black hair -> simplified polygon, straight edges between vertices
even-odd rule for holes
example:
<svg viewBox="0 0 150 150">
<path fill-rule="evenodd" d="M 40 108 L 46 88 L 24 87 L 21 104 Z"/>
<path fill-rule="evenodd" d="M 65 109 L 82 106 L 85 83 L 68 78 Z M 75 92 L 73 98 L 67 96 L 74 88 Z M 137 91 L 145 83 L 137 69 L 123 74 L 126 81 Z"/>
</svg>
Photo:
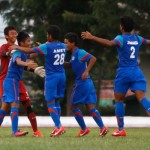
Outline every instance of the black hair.
<svg viewBox="0 0 150 150">
<path fill-rule="evenodd" d="M 59 27 L 60 26 L 54 25 L 50 25 L 48 29 L 47 28 L 47 33 L 52 36 L 52 37 L 54 40 L 58 40 L 60 35 L 60 31 L 61 31 Z"/>
<path fill-rule="evenodd" d="M 8 35 L 9 31 L 13 30 L 17 31 L 15 27 L 11 26 L 8 26 L 4 28 L 4 35 Z"/>
<path fill-rule="evenodd" d="M 24 42 L 26 39 L 30 38 L 29 34 L 24 31 L 20 31 L 22 32 L 19 32 L 17 37 L 18 45 L 20 45 L 20 42 Z"/>
<path fill-rule="evenodd" d="M 77 47 L 78 41 L 78 35 L 76 33 L 70 32 L 68 33 L 64 36 L 64 39 L 66 39 L 71 43 L 73 43 L 74 42 Z"/>
<path fill-rule="evenodd" d="M 135 24 L 132 18 L 127 16 L 125 16 L 121 18 L 120 21 L 121 25 L 122 25 L 125 32 L 131 32 L 134 28 Z"/>
</svg>

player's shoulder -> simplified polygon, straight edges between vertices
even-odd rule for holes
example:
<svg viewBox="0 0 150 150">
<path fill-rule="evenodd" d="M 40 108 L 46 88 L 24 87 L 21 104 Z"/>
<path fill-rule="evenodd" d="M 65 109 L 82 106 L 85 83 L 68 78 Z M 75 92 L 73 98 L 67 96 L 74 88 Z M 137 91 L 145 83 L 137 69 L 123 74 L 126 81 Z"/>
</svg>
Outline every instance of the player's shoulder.
<svg viewBox="0 0 150 150">
<path fill-rule="evenodd" d="M 2 43 L 1 48 L 9 49 L 7 48 L 9 48 L 9 44 L 7 43 L 3 44 Z"/>
<path fill-rule="evenodd" d="M 77 48 L 79 49 L 76 50 L 79 55 L 85 55 L 89 53 L 84 49 Z"/>
<path fill-rule="evenodd" d="M 123 39 L 123 35 L 121 34 L 120 34 L 116 36 L 115 39 Z"/>
</svg>

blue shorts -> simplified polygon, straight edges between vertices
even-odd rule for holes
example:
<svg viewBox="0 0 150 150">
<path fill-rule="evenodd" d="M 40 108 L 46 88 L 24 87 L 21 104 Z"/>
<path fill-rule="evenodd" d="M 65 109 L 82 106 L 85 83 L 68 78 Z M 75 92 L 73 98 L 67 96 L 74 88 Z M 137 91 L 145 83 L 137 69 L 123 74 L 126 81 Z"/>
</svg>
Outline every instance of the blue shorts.
<svg viewBox="0 0 150 150">
<path fill-rule="evenodd" d="M 11 78 L 6 78 L 4 81 L 3 85 L 4 93 L 2 99 L 3 102 L 10 103 L 14 102 L 19 103 L 19 81 Z"/>
<path fill-rule="evenodd" d="M 45 80 L 45 93 L 44 91 L 45 96 L 45 100 L 48 102 L 49 102 L 58 98 L 63 98 L 64 96 L 66 85 L 66 78 L 65 73 L 54 73 L 52 74 L 47 76 Z"/>
<path fill-rule="evenodd" d="M 83 104 L 95 104 L 97 100 L 97 98 L 95 90 L 94 85 L 91 79 L 86 79 L 88 80 L 84 80 L 76 81 L 76 82 L 72 91 L 71 98 L 71 103 L 72 105 Z"/>
<path fill-rule="evenodd" d="M 117 69 L 117 74 L 115 80 L 114 86 L 115 86 L 114 88 L 115 92 L 121 93 L 122 94 L 126 94 L 127 90 L 130 89 L 132 91 L 141 90 L 145 92 L 146 90 L 146 80 L 143 73 L 139 67 L 138 66 L 136 67 L 129 67 L 127 68 L 121 67 Z"/>
</svg>

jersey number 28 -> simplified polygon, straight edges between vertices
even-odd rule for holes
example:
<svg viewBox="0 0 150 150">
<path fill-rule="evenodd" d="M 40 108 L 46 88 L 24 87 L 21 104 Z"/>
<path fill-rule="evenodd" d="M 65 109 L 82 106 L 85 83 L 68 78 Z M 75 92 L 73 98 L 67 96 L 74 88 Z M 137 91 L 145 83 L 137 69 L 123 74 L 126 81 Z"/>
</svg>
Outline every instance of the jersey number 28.
<svg viewBox="0 0 150 150">
<path fill-rule="evenodd" d="M 62 65 L 64 62 L 65 54 L 57 54 L 53 57 L 55 58 L 56 58 L 56 59 L 53 64 L 54 65 Z"/>
</svg>

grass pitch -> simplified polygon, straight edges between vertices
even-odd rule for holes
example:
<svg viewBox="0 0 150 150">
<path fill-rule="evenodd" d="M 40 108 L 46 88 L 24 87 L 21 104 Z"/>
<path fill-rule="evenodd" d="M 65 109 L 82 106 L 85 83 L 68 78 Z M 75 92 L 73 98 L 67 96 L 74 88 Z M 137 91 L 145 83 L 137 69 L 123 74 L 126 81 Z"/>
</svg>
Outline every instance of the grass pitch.
<svg viewBox="0 0 150 150">
<path fill-rule="evenodd" d="M 106 136 L 102 138 L 98 136 L 99 130 L 98 128 L 91 128 L 91 131 L 87 136 L 78 138 L 76 136 L 79 130 L 79 128 L 67 128 L 67 129 L 66 133 L 58 137 L 53 138 L 48 136 L 53 129 L 51 128 L 40 128 L 40 131 L 43 133 L 44 137 L 42 138 L 32 137 L 32 129 L 30 128 L 20 128 L 23 130 L 29 131 L 28 135 L 24 137 L 11 137 L 10 132 L 11 134 L 11 128 L 7 128 L 1 127 L 0 130 L 0 150 L 149 150 L 150 148 L 150 129 L 144 129 L 138 128 L 126 129 L 127 133 L 127 137 L 113 137 L 112 138 L 111 133 L 114 129 L 110 129 L 110 130 Z"/>
</svg>

